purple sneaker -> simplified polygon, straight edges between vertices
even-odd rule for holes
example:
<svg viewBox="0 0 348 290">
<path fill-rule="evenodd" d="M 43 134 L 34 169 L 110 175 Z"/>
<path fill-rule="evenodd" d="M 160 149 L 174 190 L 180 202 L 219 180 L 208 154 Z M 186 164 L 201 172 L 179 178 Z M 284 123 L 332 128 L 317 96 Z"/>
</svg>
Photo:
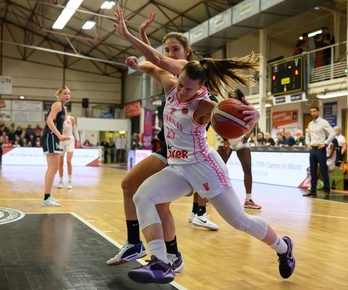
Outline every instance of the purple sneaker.
<svg viewBox="0 0 348 290">
<path fill-rule="evenodd" d="M 284 279 L 289 278 L 292 274 L 295 268 L 295 259 L 292 253 L 293 246 L 293 242 L 292 241 L 289 237 L 285 236 L 284 235 L 283 239 L 286 244 L 287 244 L 288 248 L 287 252 L 283 254 L 278 254 L 279 260 L 278 258 L 279 266 L 279 270 L 280 274 Z"/>
<path fill-rule="evenodd" d="M 151 259 L 148 264 L 131 270 L 128 273 L 129 278 L 134 281 L 140 283 L 154 283 L 165 284 L 169 283 L 174 280 L 174 274 L 172 269 L 170 265 L 158 259 L 152 254 Z"/>
</svg>

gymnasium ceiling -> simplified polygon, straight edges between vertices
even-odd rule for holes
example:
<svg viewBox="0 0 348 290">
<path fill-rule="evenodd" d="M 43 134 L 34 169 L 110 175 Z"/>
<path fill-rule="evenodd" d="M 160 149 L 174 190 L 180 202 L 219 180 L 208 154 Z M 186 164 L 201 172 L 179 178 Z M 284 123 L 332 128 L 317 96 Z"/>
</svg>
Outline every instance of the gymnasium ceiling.
<svg viewBox="0 0 348 290">
<path fill-rule="evenodd" d="M 69 67 L 69 63 L 79 58 L 89 59 L 96 65 L 104 64 L 117 70 L 125 70 L 124 59 L 130 55 L 139 56 L 137 52 L 114 31 L 113 25 L 114 19 L 113 10 L 99 10 L 103 0 L 84 0 L 78 10 L 62 30 L 53 30 L 52 25 L 68 1 L 64 0 L 0 0 L 0 21 L 1 36 L 0 41 L 1 55 L 5 45 L 17 50 L 20 58 L 29 61 L 36 50 L 44 50 L 58 55 L 65 67 Z M 159 47 L 163 36 L 167 33 L 173 31 L 185 32 L 233 6 L 239 4 L 242 0 L 141 0 L 115 0 L 117 5 L 125 10 L 125 17 L 131 32 L 137 35 L 139 25 L 143 22 L 152 11 L 157 11 L 157 16 L 153 24 L 148 30 L 150 41 L 154 47 Z M 270 40 L 294 47 L 299 36 L 305 31 L 309 32 L 318 29 L 324 25 L 333 28 L 333 11 L 340 11 L 343 15 L 342 21 L 346 24 L 347 0 L 284 0 L 285 4 L 278 9 L 242 23 L 240 34 L 256 33 L 260 28 L 267 27 Z M 218 39 L 212 39 L 199 45 L 197 50 L 200 55 L 207 55 L 213 52 L 236 36 L 225 36 Z M 92 30 L 82 30 L 82 24 L 88 20 L 94 20 L 97 24 Z M 313 6 L 320 6 L 320 10 L 315 10 Z M 276 0 L 261 0 L 276 2 Z M 247 29 L 243 30 L 247 25 Z"/>
</svg>

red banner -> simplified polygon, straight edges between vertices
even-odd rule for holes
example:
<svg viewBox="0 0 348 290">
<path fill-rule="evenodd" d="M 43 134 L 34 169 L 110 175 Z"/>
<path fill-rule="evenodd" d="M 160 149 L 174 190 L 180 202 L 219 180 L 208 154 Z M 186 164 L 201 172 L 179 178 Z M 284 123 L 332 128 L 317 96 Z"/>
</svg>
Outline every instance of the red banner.
<svg viewBox="0 0 348 290">
<path fill-rule="evenodd" d="M 295 123 L 296 125 L 298 121 L 298 110 L 289 110 L 287 111 L 272 112 L 272 128 L 287 127 L 291 127 L 293 126 L 288 126 Z"/>
<path fill-rule="evenodd" d="M 140 101 L 136 101 L 131 103 L 125 104 L 124 109 L 124 113 L 126 118 L 137 116 L 141 115 L 140 114 L 141 106 Z"/>
</svg>

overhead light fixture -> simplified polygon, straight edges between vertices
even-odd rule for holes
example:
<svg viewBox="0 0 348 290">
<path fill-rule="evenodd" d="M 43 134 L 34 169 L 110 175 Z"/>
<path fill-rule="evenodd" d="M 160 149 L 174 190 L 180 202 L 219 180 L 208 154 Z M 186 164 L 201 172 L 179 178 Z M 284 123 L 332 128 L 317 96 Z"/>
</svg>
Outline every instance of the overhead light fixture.
<svg viewBox="0 0 348 290">
<path fill-rule="evenodd" d="M 93 21 L 87 21 L 82 27 L 82 29 L 87 30 L 88 30 L 94 27 L 95 26 L 95 22 Z"/>
<path fill-rule="evenodd" d="M 325 92 L 321 94 L 318 94 L 317 97 L 319 99 L 325 99 L 339 97 L 344 96 L 348 96 L 348 91 L 337 91 L 335 92 Z"/>
<path fill-rule="evenodd" d="M 20 98 L 18 99 L 24 100 L 25 98 L 26 97 L 22 95 L 18 97 Z"/>
<path fill-rule="evenodd" d="M 106 1 L 101 5 L 100 9 L 112 9 L 115 4 L 115 2 L 113 1 Z"/>
<path fill-rule="evenodd" d="M 70 0 L 52 27 L 54 29 L 63 29 L 72 16 L 76 11 L 79 7 L 83 1 L 84 0 Z"/>
<path fill-rule="evenodd" d="M 314 36 L 318 34 L 322 34 L 322 30 L 320 29 L 321 30 L 314 31 L 310 33 L 308 33 L 308 36 L 309 38 Z M 301 36 L 298 38 L 301 40 L 304 38 Z"/>
</svg>

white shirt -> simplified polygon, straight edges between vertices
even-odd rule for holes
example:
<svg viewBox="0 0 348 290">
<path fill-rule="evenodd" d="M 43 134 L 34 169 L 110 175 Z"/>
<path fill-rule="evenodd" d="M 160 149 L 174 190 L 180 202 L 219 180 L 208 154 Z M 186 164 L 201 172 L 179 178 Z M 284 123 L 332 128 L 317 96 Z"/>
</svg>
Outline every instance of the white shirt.
<svg viewBox="0 0 348 290">
<path fill-rule="evenodd" d="M 306 135 L 306 144 L 310 144 L 312 146 L 319 146 L 320 144 L 324 144 L 329 145 L 333 138 L 335 138 L 335 133 L 333 129 L 328 122 L 320 117 L 317 118 L 317 119 L 310 122 L 308 126 L 308 129 Z"/>
<path fill-rule="evenodd" d="M 342 144 L 346 143 L 346 138 L 341 134 L 337 136 L 336 135 L 337 142 L 338 140 L 338 145 L 341 146 L 342 146 Z"/>
</svg>

